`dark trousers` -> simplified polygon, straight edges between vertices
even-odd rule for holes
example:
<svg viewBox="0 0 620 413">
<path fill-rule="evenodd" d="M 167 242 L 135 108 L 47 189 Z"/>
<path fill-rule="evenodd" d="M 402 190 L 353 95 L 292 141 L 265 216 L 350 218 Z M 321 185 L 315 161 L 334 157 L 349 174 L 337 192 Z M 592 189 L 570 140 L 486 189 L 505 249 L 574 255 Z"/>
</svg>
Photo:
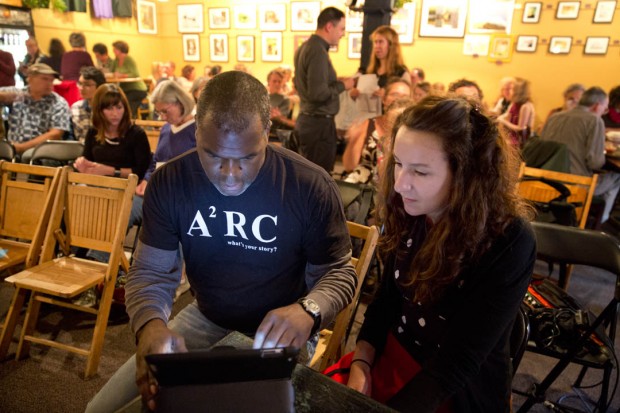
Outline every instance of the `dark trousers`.
<svg viewBox="0 0 620 413">
<path fill-rule="evenodd" d="M 296 121 L 295 130 L 297 132 L 300 146 L 299 151 L 302 156 L 325 169 L 329 174 L 333 170 L 336 158 L 337 142 L 337 133 L 335 123 L 333 117 L 326 117 L 312 116 L 300 113 Z"/>
</svg>

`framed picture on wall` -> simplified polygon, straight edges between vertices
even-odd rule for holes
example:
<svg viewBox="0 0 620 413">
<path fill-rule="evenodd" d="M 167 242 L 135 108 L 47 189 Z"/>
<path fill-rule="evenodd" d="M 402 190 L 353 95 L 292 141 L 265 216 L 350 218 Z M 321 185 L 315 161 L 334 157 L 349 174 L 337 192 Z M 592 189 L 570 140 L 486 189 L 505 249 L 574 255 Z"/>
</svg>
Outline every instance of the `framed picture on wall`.
<svg viewBox="0 0 620 413">
<path fill-rule="evenodd" d="M 219 8 L 209 8 L 208 12 L 209 18 L 209 29 L 230 29 L 230 9 L 225 7 L 221 7 Z"/>
<path fill-rule="evenodd" d="M 568 36 L 552 36 L 549 43 L 549 53 L 554 54 L 568 54 L 570 51 L 572 43 L 572 37 Z"/>
<path fill-rule="evenodd" d="M 241 5 L 235 5 L 233 10 L 234 22 L 234 28 L 239 29 L 256 29 L 257 26 L 256 21 L 257 12 L 256 5 L 250 4 L 245 4 Z"/>
<path fill-rule="evenodd" d="M 414 37 L 415 15 L 415 5 L 414 1 L 409 3 L 406 3 L 393 14 L 391 20 L 391 27 L 399 34 L 399 44 L 412 44 Z"/>
<path fill-rule="evenodd" d="M 612 23 L 616 7 L 617 1 L 598 1 L 596 7 L 593 18 L 593 23 Z"/>
<path fill-rule="evenodd" d="M 299 47 L 311 36 L 309 35 L 295 35 L 294 38 L 294 52 L 296 52 Z"/>
<path fill-rule="evenodd" d="M 317 18 L 321 10 L 321 3 L 318 1 L 311 1 L 307 2 L 291 2 L 291 31 L 316 31 L 316 26 Z"/>
<path fill-rule="evenodd" d="M 286 4 L 261 4 L 258 9 L 259 25 L 260 30 L 265 31 L 282 31 L 286 30 Z"/>
<path fill-rule="evenodd" d="M 522 35 L 518 36 L 515 50 L 518 52 L 528 53 L 532 53 L 536 51 L 537 47 L 538 40 L 538 36 L 530 35 Z"/>
<path fill-rule="evenodd" d="M 607 54 L 608 47 L 610 39 L 609 37 L 587 37 L 584 48 L 584 54 L 595 55 L 603 55 Z"/>
<path fill-rule="evenodd" d="M 463 55 L 476 56 L 487 56 L 489 51 L 490 41 L 490 35 L 467 34 L 464 38 L 463 45 Z"/>
<path fill-rule="evenodd" d="M 224 34 L 209 34 L 210 46 L 210 60 L 213 62 L 228 62 L 229 59 L 228 54 L 228 35 Z"/>
<path fill-rule="evenodd" d="M 183 4 L 177 5 L 178 25 L 178 29 L 179 33 L 201 33 L 204 31 L 203 16 L 203 4 Z"/>
<path fill-rule="evenodd" d="M 511 60 L 512 54 L 512 36 L 499 34 L 491 36 L 491 41 L 489 51 L 488 59 L 491 61 L 498 61 L 507 62 Z"/>
<path fill-rule="evenodd" d="M 362 39 L 362 33 L 350 33 L 348 36 L 348 50 L 347 57 L 350 59 L 361 59 Z"/>
<path fill-rule="evenodd" d="M 185 61 L 200 61 L 200 40 L 198 34 L 185 34 L 182 36 L 183 46 L 183 55 Z"/>
<path fill-rule="evenodd" d="M 141 0 L 137 0 L 137 14 L 138 32 L 145 34 L 157 34 L 157 24 L 156 3 L 151 1 Z"/>
<path fill-rule="evenodd" d="M 557 6 L 556 15 L 556 19 L 577 19 L 579 14 L 580 8 L 580 1 L 560 1 Z"/>
<path fill-rule="evenodd" d="M 539 23 L 542 6 L 542 2 L 525 2 L 523 8 L 522 23 Z"/>
<path fill-rule="evenodd" d="M 268 32 L 266 33 L 262 33 L 262 60 L 266 62 L 282 62 L 282 32 Z"/>
<path fill-rule="evenodd" d="M 469 2 L 468 29 L 469 33 L 497 33 L 510 34 L 514 9 L 514 0 L 476 0 Z"/>
<path fill-rule="evenodd" d="M 346 26 L 345 30 L 348 32 L 363 32 L 363 27 L 364 11 L 356 11 L 351 9 L 347 9 L 346 14 L 346 18 L 345 22 Z"/>
<path fill-rule="evenodd" d="M 254 62 L 255 58 L 255 37 L 252 35 L 238 35 L 237 38 L 237 61 L 242 62 Z"/>
<path fill-rule="evenodd" d="M 422 0 L 419 35 L 422 37 L 463 37 L 465 30 L 465 24 L 467 12 L 467 2 L 455 0 Z"/>
</svg>

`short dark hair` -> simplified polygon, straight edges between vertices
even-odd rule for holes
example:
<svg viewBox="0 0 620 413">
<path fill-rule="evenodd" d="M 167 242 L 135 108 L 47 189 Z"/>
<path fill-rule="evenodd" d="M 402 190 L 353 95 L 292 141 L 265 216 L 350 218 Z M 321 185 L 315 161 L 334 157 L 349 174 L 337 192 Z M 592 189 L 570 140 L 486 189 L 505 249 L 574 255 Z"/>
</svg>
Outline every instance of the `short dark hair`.
<svg viewBox="0 0 620 413">
<path fill-rule="evenodd" d="M 265 130 L 269 127 L 270 117 L 270 103 L 267 89 L 258 79 L 244 72 L 238 71 L 227 71 L 212 78 L 204 87 L 198 101 L 196 118 L 199 125 L 208 116 L 218 129 L 238 133 L 245 131 L 250 125 L 254 115 L 258 116 Z"/>
<path fill-rule="evenodd" d="M 87 80 L 91 80 L 95 81 L 97 88 L 101 85 L 106 83 L 105 76 L 102 71 L 93 66 L 83 66 L 80 71 L 80 75 L 84 77 Z"/>
<path fill-rule="evenodd" d="M 79 47 L 85 47 L 86 43 L 86 40 L 84 34 L 80 32 L 75 32 L 71 33 L 69 38 L 69 42 L 71 46 L 76 48 Z"/>
<path fill-rule="evenodd" d="M 594 86 L 586 90 L 583 94 L 579 102 L 579 106 L 590 107 L 596 104 L 602 104 L 605 100 L 607 98 L 607 94 L 602 88 Z"/>
<path fill-rule="evenodd" d="M 48 52 L 51 57 L 60 57 L 65 53 L 65 49 L 63 44 L 61 40 L 56 38 L 52 38 L 50 41 Z"/>
<path fill-rule="evenodd" d="M 99 54 L 104 55 L 108 54 L 108 49 L 106 45 L 102 43 L 96 43 L 93 47 L 92 51 Z"/>
<path fill-rule="evenodd" d="M 340 10 L 334 7 L 327 7 L 321 11 L 317 19 L 317 29 L 321 29 L 326 26 L 330 22 L 338 22 L 342 19 L 345 18 L 345 14 Z"/>
<path fill-rule="evenodd" d="M 611 90 L 609 94 L 609 107 L 612 108 L 616 109 L 620 104 L 620 86 L 617 86 L 612 89 Z"/>
<path fill-rule="evenodd" d="M 449 87 L 448 91 L 451 92 L 455 92 L 457 88 L 466 87 L 474 87 L 477 89 L 481 102 L 483 98 L 483 93 L 481 89 L 478 84 L 474 81 L 469 80 L 464 78 L 462 78 L 450 84 Z"/>
<path fill-rule="evenodd" d="M 111 45 L 122 53 L 126 54 L 129 53 L 129 46 L 127 42 L 119 40 L 120 41 L 116 41 Z"/>
</svg>

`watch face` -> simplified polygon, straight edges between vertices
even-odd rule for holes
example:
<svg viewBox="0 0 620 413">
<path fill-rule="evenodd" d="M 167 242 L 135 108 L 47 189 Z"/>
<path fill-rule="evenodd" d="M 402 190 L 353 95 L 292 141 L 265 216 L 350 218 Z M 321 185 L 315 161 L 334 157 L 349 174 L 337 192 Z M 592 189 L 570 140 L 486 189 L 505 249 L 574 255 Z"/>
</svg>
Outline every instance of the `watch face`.
<svg viewBox="0 0 620 413">
<path fill-rule="evenodd" d="M 320 314 L 320 309 L 316 302 L 310 299 L 307 299 L 303 301 L 304 308 L 309 312 L 317 316 Z"/>
</svg>

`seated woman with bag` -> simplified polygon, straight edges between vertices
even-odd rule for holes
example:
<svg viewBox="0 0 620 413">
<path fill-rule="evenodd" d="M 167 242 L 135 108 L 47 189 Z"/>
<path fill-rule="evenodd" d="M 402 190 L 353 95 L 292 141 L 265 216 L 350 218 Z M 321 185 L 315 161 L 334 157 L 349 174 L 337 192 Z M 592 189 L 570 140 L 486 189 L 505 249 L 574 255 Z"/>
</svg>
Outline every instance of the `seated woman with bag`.
<svg viewBox="0 0 620 413">
<path fill-rule="evenodd" d="M 531 213 L 516 192 L 517 160 L 514 150 L 499 136 L 497 125 L 464 99 L 429 96 L 416 105 L 405 110 L 397 120 L 392 133 L 390 149 L 381 179 L 379 218 L 385 229 L 379 243 L 380 251 L 386 264 L 381 287 L 373 303 L 368 307 L 351 362 L 347 385 L 400 411 L 421 412 L 509 411 L 511 374 L 509 341 L 512 325 L 527 288 L 535 259 L 535 240 L 528 223 Z"/>
</svg>

